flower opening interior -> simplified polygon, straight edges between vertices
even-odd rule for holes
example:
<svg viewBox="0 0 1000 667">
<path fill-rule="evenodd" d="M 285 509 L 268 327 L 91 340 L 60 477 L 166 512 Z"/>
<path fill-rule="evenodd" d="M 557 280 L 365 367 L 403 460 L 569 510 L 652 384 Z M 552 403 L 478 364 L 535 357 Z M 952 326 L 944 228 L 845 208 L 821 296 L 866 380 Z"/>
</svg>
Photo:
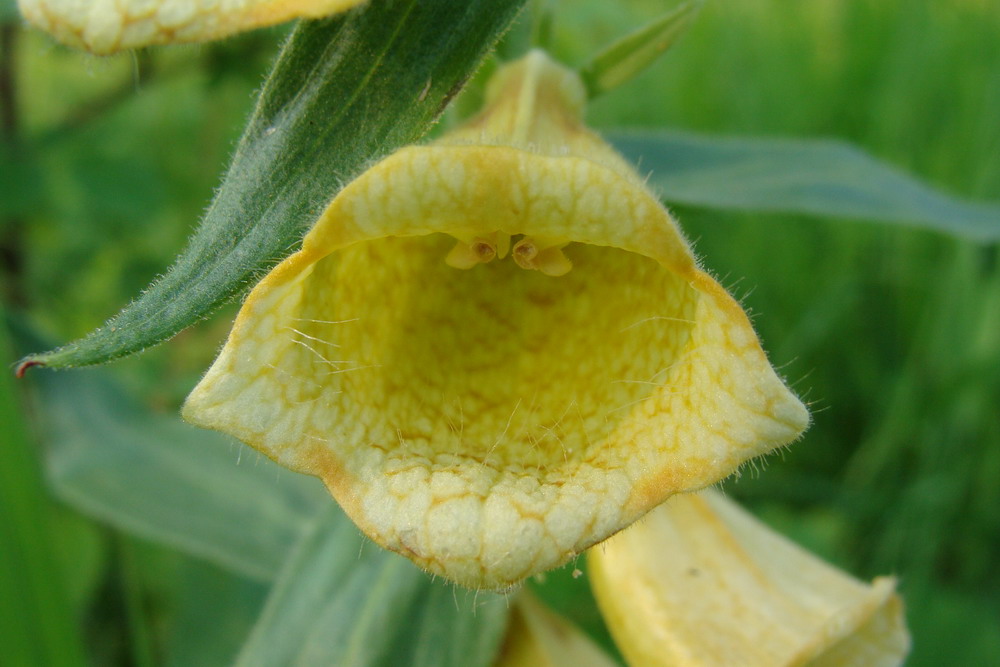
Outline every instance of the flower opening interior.
<svg viewBox="0 0 1000 667">
<path fill-rule="evenodd" d="M 651 259 L 616 249 L 574 244 L 564 249 L 574 268 L 558 278 L 522 268 L 509 257 L 486 262 L 464 271 L 443 262 L 455 239 L 435 234 L 359 243 L 327 256 L 311 269 L 296 316 L 287 326 L 287 347 L 278 368 L 301 380 L 291 385 L 295 402 L 312 402 L 318 428 L 311 437 L 328 440 L 333 449 L 366 449 L 393 460 L 397 469 L 425 466 L 440 468 L 470 463 L 556 483 L 582 462 L 602 468 L 619 464 L 621 453 L 609 451 L 608 439 L 630 412 L 644 410 L 644 401 L 670 390 L 673 362 L 687 341 L 698 297 L 692 288 Z"/>
</svg>

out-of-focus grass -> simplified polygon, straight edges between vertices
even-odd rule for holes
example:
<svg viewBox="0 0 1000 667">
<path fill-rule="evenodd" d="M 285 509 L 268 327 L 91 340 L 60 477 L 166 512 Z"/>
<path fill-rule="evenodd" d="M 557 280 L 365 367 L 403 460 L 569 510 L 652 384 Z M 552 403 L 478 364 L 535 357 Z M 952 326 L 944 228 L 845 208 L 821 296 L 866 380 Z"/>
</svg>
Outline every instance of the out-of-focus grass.
<svg viewBox="0 0 1000 667">
<path fill-rule="evenodd" d="M 814 406 L 815 424 L 804 440 L 726 487 L 777 527 L 858 575 L 899 574 L 915 643 L 911 665 L 986 664 L 1000 651 L 1000 489 L 1000 268 L 996 247 L 982 247 L 930 233 L 847 221 L 676 211 L 709 266 L 750 306 L 771 358 Z M 810 0 L 729 0 L 708 3 L 691 31 L 669 56 L 627 87 L 596 102 L 589 117 L 595 126 L 666 125 L 714 133 L 845 138 L 955 194 L 1000 199 L 1000 7 L 988 0 Z M 47 187 L 18 212 L 26 230 L 24 284 L 33 317 L 68 339 L 100 323 L 169 262 L 210 197 L 268 59 L 273 33 L 260 33 L 214 46 L 159 50 L 137 59 L 97 60 L 51 48 L 35 36 L 20 41 L 19 88 L 24 142 Z M 127 382 L 167 406 L 174 406 L 210 357 L 228 326 L 224 318 L 122 366 Z M 569 3 L 557 3 L 554 51 L 572 62 L 581 62 L 598 46 L 664 9 L 661 1 Z M 169 654 L 169 637 L 194 618 L 179 610 L 212 608 L 192 597 L 188 577 L 140 556 L 137 577 L 161 600 L 146 610 L 155 649 Z"/>
<path fill-rule="evenodd" d="M 816 423 L 806 437 L 757 473 L 726 486 L 777 525 L 838 563 L 864 576 L 893 571 L 899 575 L 916 644 L 910 665 L 987 664 L 1000 648 L 1000 579 L 994 564 L 1000 552 L 1000 507 L 995 480 L 1000 479 L 1000 273 L 996 247 L 980 247 L 936 235 L 832 220 L 717 215 L 683 210 L 678 212 L 706 259 L 759 316 L 754 320 L 775 362 L 814 406 Z M 926 1 L 914 2 L 711 2 L 690 36 L 631 96 L 631 107 L 611 97 L 594 114 L 607 122 L 657 123 L 661 118 L 680 126 L 713 132 L 844 137 L 954 193 L 1000 199 L 1000 5 Z"/>
<path fill-rule="evenodd" d="M 814 408 L 814 425 L 801 442 L 725 487 L 786 533 L 861 576 L 898 574 L 915 642 L 910 665 L 988 664 L 1000 650 L 1000 580 L 994 563 L 1000 554 L 1000 418 L 1000 273 L 996 246 L 982 247 L 933 234 L 849 222 L 778 216 L 725 215 L 680 209 L 678 215 L 706 261 L 757 315 L 754 321 L 773 359 Z M 626 88 L 595 103 L 590 119 L 598 125 L 668 125 L 721 134 L 833 137 L 852 141 L 952 193 L 1000 200 L 1000 7 L 996 3 L 894 0 L 785 2 L 777 0 L 709 1 L 693 29 L 665 60 Z M 598 8 L 604 32 L 614 33 L 624 9 L 609 2 Z M 559 45 L 583 58 L 586 49 L 569 29 L 559 33 Z M 652 16 L 658 3 L 648 2 L 640 10 Z M 574 12 L 578 30 L 591 19 Z"/>
<path fill-rule="evenodd" d="M 0 644 L 5 665 L 79 665 L 85 656 L 82 629 L 79 623 L 83 604 L 95 579 L 96 542 L 83 523 L 60 508 L 45 494 L 39 462 L 18 409 L 20 405 L 11 376 L 0 377 L 0 433 L 0 559 Z M 0 329 L 0 350 L 6 357 L 10 352 L 5 330 Z"/>
</svg>

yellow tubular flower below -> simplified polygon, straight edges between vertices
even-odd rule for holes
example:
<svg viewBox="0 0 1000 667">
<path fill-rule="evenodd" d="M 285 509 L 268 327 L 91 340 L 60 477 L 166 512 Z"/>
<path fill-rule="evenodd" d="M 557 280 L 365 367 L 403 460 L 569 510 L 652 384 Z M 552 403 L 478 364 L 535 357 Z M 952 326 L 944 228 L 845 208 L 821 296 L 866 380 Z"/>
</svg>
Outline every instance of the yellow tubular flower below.
<svg viewBox="0 0 1000 667">
<path fill-rule="evenodd" d="M 502 588 L 557 565 L 628 525 L 675 493 L 703 488 L 732 473 L 740 464 L 795 439 L 808 424 L 808 412 L 773 372 L 744 313 L 719 284 L 699 269 L 676 224 L 638 176 L 612 149 L 580 124 L 585 92 L 577 75 L 535 51 L 494 76 L 482 114 L 434 144 L 404 148 L 378 163 L 338 193 L 304 241 L 302 249 L 274 269 L 248 296 L 223 351 L 184 405 L 184 417 L 193 423 L 231 433 L 285 466 L 321 477 L 342 507 L 369 537 L 431 571 L 470 587 Z"/>
<path fill-rule="evenodd" d="M 828 565 L 770 529 L 714 490 L 675 496 L 632 527 L 588 552 L 589 576 L 599 606 L 619 649 L 634 667 L 713 667 L 724 664 L 745 667 L 891 667 L 902 664 L 910 646 L 902 605 L 891 578 L 878 578 L 869 586 Z"/>
<path fill-rule="evenodd" d="M 204 41 L 224 37 L 238 32 L 288 21 L 297 18 L 315 18 L 339 12 L 360 4 L 365 0 L 18 0 L 20 11 L 27 20 L 66 45 L 82 48 L 100 55 L 157 44 Z"/>
<path fill-rule="evenodd" d="M 499 655 L 494 663 L 494 667 L 617 667 L 617 663 L 613 660 L 585 634 L 571 623 L 547 608 L 527 589 L 517 595 L 512 609 L 506 635 Z"/>
</svg>

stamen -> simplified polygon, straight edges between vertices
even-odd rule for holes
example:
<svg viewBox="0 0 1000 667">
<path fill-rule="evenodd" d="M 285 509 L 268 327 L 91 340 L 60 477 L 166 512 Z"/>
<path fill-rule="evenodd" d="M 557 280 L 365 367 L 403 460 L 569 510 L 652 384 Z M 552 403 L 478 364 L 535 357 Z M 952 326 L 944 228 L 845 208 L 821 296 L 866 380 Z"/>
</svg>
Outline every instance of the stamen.
<svg viewBox="0 0 1000 667">
<path fill-rule="evenodd" d="M 470 269 L 478 264 L 489 262 L 497 256 L 496 246 L 487 239 L 477 237 L 468 242 L 459 240 L 446 257 L 445 261 L 447 265 L 459 269 Z"/>
<path fill-rule="evenodd" d="M 471 244 L 471 250 L 480 262 L 487 262 L 492 260 L 496 255 L 496 250 L 494 246 L 488 242 L 479 240 Z"/>
<path fill-rule="evenodd" d="M 516 263 L 522 268 L 527 269 L 531 269 L 535 268 L 532 263 L 538 253 L 538 248 L 527 236 L 516 243 L 514 247 L 513 256 Z"/>
<path fill-rule="evenodd" d="M 508 253 L 510 245 L 510 235 L 499 232 L 494 232 L 486 235 L 473 237 L 469 239 L 460 238 L 445 259 L 446 264 L 456 269 L 470 269 L 478 264 L 490 262 L 496 257 L 503 258 Z"/>
<path fill-rule="evenodd" d="M 515 261 L 521 268 L 539 271 L 546 275 L 556 277 L 564 275 L 571 270 L 572 264 L 561 249 L 568 243 L 561 241 L 524 237 L 515 244 L 512 255 Z"/>
</svg>

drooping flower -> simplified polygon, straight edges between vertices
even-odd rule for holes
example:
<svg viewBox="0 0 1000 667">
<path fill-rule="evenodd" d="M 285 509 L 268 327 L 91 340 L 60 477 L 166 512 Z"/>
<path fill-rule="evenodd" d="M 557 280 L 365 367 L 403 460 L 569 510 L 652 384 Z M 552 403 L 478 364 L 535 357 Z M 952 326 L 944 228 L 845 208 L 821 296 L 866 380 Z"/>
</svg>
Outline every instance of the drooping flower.
<svg viewBox="0 0 1000 667">
<path fill-rule="evenodd" d="M 296 18 L 316 18 L 343 11 L 360 4 L 366 0 L 18 0 L 20 11 L 29 22 L 51 34 L 62 43 L 87 50 L 100 55 L 157 44 L 203 41 L 225 37 L 241 31 L 277 24 Z"/>
<path fill-rule="evenodd" d="M 580 123 L 586 94 L 576 74 L 536 51 L 496 73 L 482 113 L 432 145 L 404 148 L 376 164 L 336 195 L 296 253 L 275 268 L 249 295 L 217 360 L 186 401 L 184 416 L 195 424 L 231 433 L 285 466 L 320 477 L 350 517 L 374 541 L 468 587 L 501 588 L 561 563 L 633 522 L 672 495 L 713 485 L 744 462 L 794 440 L 808 424 L 807 411 L 772 370 L 744 312 L 716 281 L 700 269 L 673 219 L 626 161 Z"/>
<path fill-rule="evenodd" d="M 903 663 L 911 645 L 894 579 L 881 576 L 868 585 L 836 569 L 771 530 L 718 492 L 708 489 L 699 493 L 676 495 L 634 525 L 588 552 L 589 577 L 601 611 L 620 650 L 631 665 L 685 667 L 712 667 L 716 665 L 741 665 L 747 667 L 788 667 L 805 664 L 814 667 L 894 667 Z"/>
<path fill-rule="evenodd" d="M 605 621 L 623 657 L 634 667 L 716 667 L 723 664 L 745 667 L 899 667 L 911 648 L 903 608 L 892 578 L 880 576 L 869 586 L 834 568 L 768 528 L 716 490 L 674 496 L 631 527 L 588 550 L 589 579 Z M 576 626 L 545 606 L 526 588 L 515 595 L 505 639 L 494 667 L 608 667 L 616 663 Z"/>
<path fill-rule="evenodd" d="M 513 603 L 506 633 L 500 652 L 493 664 L 494 667 L 616 667 L 617 663 L 613 660 L 582 631 L 566 619 L 549 609 L 528 590 L 517 593 Z"/>
</svg>

